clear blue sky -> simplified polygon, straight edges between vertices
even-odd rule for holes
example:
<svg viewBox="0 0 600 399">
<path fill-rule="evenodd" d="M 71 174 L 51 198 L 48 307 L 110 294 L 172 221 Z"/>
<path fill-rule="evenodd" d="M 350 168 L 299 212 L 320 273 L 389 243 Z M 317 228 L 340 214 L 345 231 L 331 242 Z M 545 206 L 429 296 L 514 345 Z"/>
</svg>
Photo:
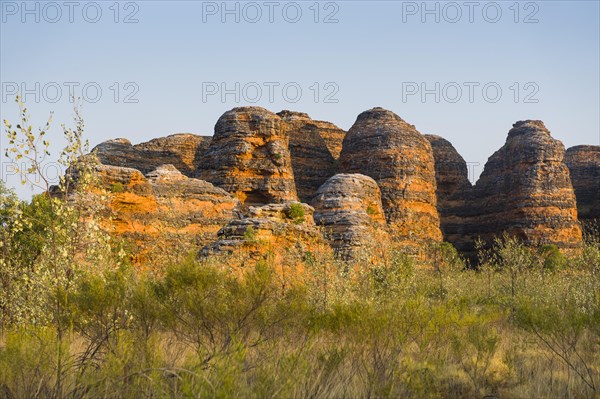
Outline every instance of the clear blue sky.
<svg viewBox="0 0 600 399">
<path fill-rule="evenodd" d="M 328 120 L 347 130 L 360 112 L 378 105 L 390 109 L 425 133 L 437 134 L 449 139 L 468 162 L 479 162 L 478 174 L 489 156 L 502 145 L 514 121 L 539 118 L 567 147 L 579 144 L 600 144 L 600 60 L 599 1 L 486 2 L 475 2 L 471 9 L 463 3 L 428 2 L 424 11 L 422 2 L 368 1 L 306 2 L 245 3 L 228 2 L 226 7 L 234 13 L 223 13 L 223 2 L 165 1 L 106 2 L 77 2 L 72 10 L 61 0 L 49 6 L 44 2 L 27 2 L 28 11 L 22 9 L 22 2 L 1 1 L 0 76 L 2 83 L 1 118 L 14 121 L 18 115 L 10 94 L 15 83 L 35 92 L 26 98 L 34 123 L 42 125 L 50 111 L 55 111 L 55 125 L 50 135 L 55 153 L 60 150 L 60 123 L 70 123 L 71 109 L 66 82 L 76 82 L 75 94 L 81 96 L 81 88 L 88 83 L 87 98 L 94 99 L 96 86 L 103 90 L 98 102 L 83 104 L 86 134 L 92 145 L 111 138 L 126 137 L 135 143 L 178 132 L 191 132 L 211 136 L 215 122 L 226 109 L 249 104 L 245 99 L 276 112 L 285 109 L 304 111 L 314 118 Z M 206 90 L 215 88 L 211 82 L 233 89 L 240 82 L 239 103 L 231 93 L 222 101 L 219 94 L 208 95 Z M 439 103 L 432 92 L 422 101 L 420 93 L 409 95 L 410 90 L 426 88 L 434 91 L 439 81 Z M 131 98 L 138 103 L 125 103 L 125 96 L 139 89 Z M 10 186 L 17 186 L 19 181 L 4 174 Z M 503 91 L 497 102 L 493 102 L 497 86 Z M 303 94 L 292 104 L 297 86 Z M 29 189 L 18 188 L 20 195 L 29 197 Z M 469 101 L 469 84 L 473 85 L 473 102 Z M 269 84 L 273 85 L 273 103 L 269 98 Z M 289 82 L 287 98 L 281 89 Z M 461 86 L 462 96 L 457 98 L 456 86 Z M 60 97 L 55 90 L 56 85 L 63 87 Z M 327 94 L 337 103 L 324 102 Z M 123 23 L 127 16 L 136 23 Z M 519 98 L 516 103 L 514 96 L 518 86 Z M 118 102 L 113 100 L 119 86 Z M 256 86 L 263 88 L 260 98 Z"/>
</svg>

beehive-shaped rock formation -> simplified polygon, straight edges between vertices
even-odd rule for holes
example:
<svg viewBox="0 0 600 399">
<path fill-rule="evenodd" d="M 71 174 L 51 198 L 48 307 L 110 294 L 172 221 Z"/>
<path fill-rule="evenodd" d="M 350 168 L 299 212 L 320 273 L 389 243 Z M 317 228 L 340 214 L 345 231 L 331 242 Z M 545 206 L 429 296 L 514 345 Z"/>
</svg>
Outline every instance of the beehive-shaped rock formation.
<svg viewBox="0 0 600 399">
<path fill-rule="evenodd" d="M 429 241 L 438 241 L 442 239 L 438 214 L 436 207 L 436 187 L 434 161 L 431 145 L 415 128 L 390 111 L 380 108 L 374 108 L 360 114 L 344 139 L 342 153 L 340 159 L 340 170 L 345 173 L 360 173 L 372 177 L 377 183 L 381 191 L 383 207 L 387 221 L 391 228 L 395 238 L 409 251 L 415 252 L 423 248 Z"/>
<path fill-rule="evenodd" d="M 311 203 L 315 210 L 314 217 L 316 225 L 323 227 L 326 237 L 330 242 L 333 249 L 344 258 L 352 258 L 355 252 L 361 248 L 372 243 L 376 238 L 376 229 L 385 229 L 385 219 L 381 199 L 381 194 L 376 182 L 370 177 L 360 174 L 337 174 L 329 179 L 320 187 Z"/>
<path fill-rule="evenodd" d="M 432 147 L 435 161 L 435 165 L 437 193 L 437 208 L 439 213 L 441 229 L 445 240 L 453 244 L 458 248 L 463 248 L 470 244 L 464 241 L 465 236 L 464 227 L 466 208 L 472 205 L 470 196 L 472 187 L 468 177 L 467 165 L 463 158 L 448 140 L 436 135 L 425 135 Z"/>
<path fill-rule="evenodd" d="M 286 258 L 286 250 L 293 248 L 300 253 L 319 247 L 328 247 L 315 223 L 313 217 L 314 209 L 309 205 L 296 202 L 287 202 L 278 204 L 271 204 L 260 206 L 249 206 L 244 213 L 233 219 L 218 232 L 218 239 L 204 247 L 199 253 L 199 258 L 205 258 L 212 255 L 220 255 L 236 253 L 252 260 L 257 260 L 263 258 L 269 253 L 277 257 L 276 262 L 294 262 Z"/>
<path fill-rule="evenodd" d="M 467 228 L 473 235 L 480 236 L 484 241 L 489 242 L 505 233 L 520 238 L 527 244 L 554 244 L 561 248 L 572 248 L 580 246 L 582 241 L 582 234 L 577 218 L 577 212 L 574 192 L 569 175 L 569 171 L 564 161 L 565 149 L 561 142 L 552 138 L 542 121 L 526 120 L 515 123 L 509 133 L 505 144 L 489 158 L 481 175 L 473 190 L 473 204 L 468 215 Z"/>
<path fill-rule="evenodd" d="M 137 169 L 106 165 L 96 165 L 93 171 L 98 179 L 87 189 L 88 201 L 94 202 L 101 225 L 107 232 L 126 239 L 133 251 L 135 264 L 144 265 L 152 262 L 152 257 L 166 254 L 175 250 L 189 251 L 216 240 L 218 230 L 232 219 L 239 202 L 225 191 L 205 181 L 186 177 L 171 165 L 163 165 L 145 176 Z M 75 190 L 71 195 L 84 195 Z M 76 172 L 74 184 L 78 184 Z"/>
<path fill-rule="evenodd" d="M 289 139 L 284 123 L 278 115 L 259 107 L 241 107 L 232 109 L 221 116 L 215 126 L 215 133 L 209 146 L 200 161 L 198 171 L 199 178 L 210 182 L 234 195 L 242 202 L 248 204 L 259 204 L 278 203 L 297 199 L 291 160 L 288 147 Z"/>
</svg>

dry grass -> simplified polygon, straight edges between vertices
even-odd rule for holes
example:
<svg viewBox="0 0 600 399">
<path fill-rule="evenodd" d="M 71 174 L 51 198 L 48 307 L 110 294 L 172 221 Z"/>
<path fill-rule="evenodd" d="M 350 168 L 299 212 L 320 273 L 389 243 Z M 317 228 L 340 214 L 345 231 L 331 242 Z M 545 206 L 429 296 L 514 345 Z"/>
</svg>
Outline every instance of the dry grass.
<svg viewBox="0 0 600 399">
<path fill-rule="evenodd" d="M 250 263 L 244 253 L 198 263 L 190 260 L 168 267 L 160 276 L 141 276 L 126 270 L 112 271 L 98 280 L 81 279 L 64 315 L 72 327 L 59 344 L 52 325 L 5 326 L 0 343 L 0 398 L 33 397 L 67 397 L 72 398 L 115 397 L 274 397 L 281 398 L 400 397 L 527 398 L 536 397 L 597 398 L 600 381 L 600 257 L 597 243 L 590 243 L 583 253 L 567 260 L 565 269 L 549 271 L 533 260 L 529 267 L 508 272 L 513 250 L 521 260 L 523 247 L 508 250 L 476 272 L 458 265 L 453 253 L 431 257 L 423 267 L 390 246 L 378 245 L 370 253 L 358 254 L 353 265 L 338 261 L 327 251 L 290 251 Z M 58 375 L 55 358 L 59 346 L 68 366 Z M 300 276 L 292 274 L 302 264 Z"/>
</svg>

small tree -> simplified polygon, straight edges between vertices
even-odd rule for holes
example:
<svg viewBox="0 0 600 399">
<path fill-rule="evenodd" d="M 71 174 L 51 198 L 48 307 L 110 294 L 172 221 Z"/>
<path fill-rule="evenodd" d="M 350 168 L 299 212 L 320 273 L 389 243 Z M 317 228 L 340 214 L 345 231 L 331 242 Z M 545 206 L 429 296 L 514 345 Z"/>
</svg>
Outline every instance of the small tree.
<svg viewBox="0 0 600 399">
<path fill-rule="evenodd" d="M 20 280 L 18 270 L 18 260 L 13 257 L 15 240 L 13 239 L 16 231 L 21 229 L 20 222 L 20 214 L 22 211 L 22 204 L 14 192 L 6 187 L 3 181 L 0 180 L 0 313 L 0 330 L 4 330 L 4 326 L 15 322 L 18 318 L 14 311 L 16 303 L 22 302 L 24 295 L 21 291 L 24 285 Z"/>
<path fill-rule="evenodd" d="M 498 265 L 502 270 L 507 272 L 510 280 L 510 292 L 511 302 L 514 303 L 518 287 L 526 270 L 531 269 L 536 262 L 535 257 L 531 249 L 524 245 L 515 237 L 504 234 L 502 238 L 497 238 L 494 243 L 494 250 Z"/>
<path fill-rule="evenodd" d="M 66 363 L 63 344 L 70 324 L 68 300 L 69 294 L 74 288 L 78 277 L 89 267 L 97 269 L 99 265 L 109 266 L 111 255 L 109 237 L 100 230 L 94 215 L 94 208 L 85 191 L 93 182 L 93 158 L 84 156 L 88 149 L 88 144 L 83 139 L 84 123 L 76 103 L 73 130 L 62 125 L 66 145 L 59 156 L 59 162 L 67 171 L 57 187 L 53 187 L 44 167 L 44 159 L 50 155 L 50 143 L 45 137 L 51 126 L 52 114 L 44 126 L 36 132 L 30 123 L 30 118 L 22 99 L 17 95 L 16 101 L 20 110 L 20 122 L 15 126 L 5 119 L 4 123 L 9 144 L 4 156 L 25 166 L 16 172 L 22 174 L 22 183 L 42 190 L 42 194 L 35 197 L 31 203 L 14 212 L 3 206 L 13 216 L 5 221 L 2 235 L 6 235 L 12 247 L 2 253 L 3 276 L 14 276 L 13 286 L 26 291 L 26 300 L 18 301 L 11 313 L 40 324 L 50 322 L 55 329 L 57 341 L 56 350 L 56 378 L 53 396 L 60 398 L 64 395 L 63 378 Z M 24 269 L 21 261 L 24 256 L 29 256 L 29 269 Z"/>
<path fill-rule="evenodd" d="M 556 271 L 561 269 L 565 267 L 567 260 L 563 254 L 560 251 L 556 245 L 544 245 L 539 248 L 538 252 L 541 259 L 542 266 L 544 270 L 552 271 Z"/>
<path fill-rule="evenodd" d="M 447 290 L 444 285 L 444 280 L 447 274 L 453 271 L 464 269 L 464 263 L 457 251 L 452 244 L 445 242 L 440 243 L 436 242 L 432 242 L 429 246 L 429 253 L 433 267 L 438 279 L 438 294 L 440 298 L 444 298 L 447 294 Z"/>
</svg>

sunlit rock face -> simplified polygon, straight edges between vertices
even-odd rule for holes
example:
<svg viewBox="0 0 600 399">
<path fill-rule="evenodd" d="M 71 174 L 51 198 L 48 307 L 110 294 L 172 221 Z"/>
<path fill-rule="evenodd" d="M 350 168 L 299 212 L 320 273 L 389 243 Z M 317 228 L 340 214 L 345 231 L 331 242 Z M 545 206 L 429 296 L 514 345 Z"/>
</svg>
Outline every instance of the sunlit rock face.
<svg viewBox="0 0 600 399">
<path fill-rule="evenodd" d="M 296 190 L 289 148 L 289 137 L 283 121 L 278 115 L 259 107 L 241 107 L 232 109 L 221 116 L 215 126 L 215 133 L 208 148 L 202 156 L 198 166 L 197 176 L 218 186 L 237 197 L 243 203 L 256 205 L 297 200 Z"/>
<path fill-rule="evenodd" d="M 315 224 L 313 216 L 314 209 L 309 205 L 293 201 L 259 206 L 248 206 L 236 217 L 218 231 L 218 239 L 207 245 L 199 252 L 198 257 L 203 259 L 213 255 L 222 255 L 235 253 L 239 256 L 244 257 L 250 263 L 268 257 L 274 257 L 274 264 L 287 264 L 291 266 L 296 260 L 287 257 L 289 253 L 301 254 L 313 251 L 331 250 L 322 236 L 319 228 Z"/>
<path fill-rule="evenodd" d="M 520 238 L 524 243 L 532 245 L 545 244 L 554 244 L 561 248 L 576 248 L 582 244 L 582 233 L 578 222 L 575 196 L 568 169 L 564 162 L 565 150 L 561 142 L 554 139 L 541 121 L 527 120 L 516 122 L 509 132 L 505 144 L 488 159 L 483 172 L 472 191 L 471 206 L 466 207 L 465 222 L 465 240 L 479 236 L 488 243 L 505 233 Z"/>
<path fill-rule="evenodd" d="M 377 183 L 370 177 L 360 174 L 337 174 L 325 182 L 318 190 L 311 204 L 315 210 L 314 215 L 315 223 L 323 228 L 323 232 L 334 250 L 344 259 L 352 259 L 360 249 L 372 244 L 377 237 L 377 232 L 385 234 L 385 218 L 381 201 L 381 194 Z"/>
<path fill-rule="evenodd" d="M 360 114 L 344 139 L 342 152 L 340 158 L 340 171 L 344 173 L 361 173 L 374 179 L 380 188 L 384 213 L 395 240 L 409 252 L 418 252 L 426 248 L 429 242 L 441 241 L 442 237 L 436 199 L 436 182 L 433 152 L 429 141 L 412 126 L 392 112 L 381 108 L 374 108 Z"/>
<path fill-rule="evenodd" d="M 251 248 L 255 258 L 264 250 L 257 242 L 285 247 L 289 244 L 309 248 L 324 244 L 346 260 L 371 243 L 385 237 L 409 254 L 427 255 L 430 244 L 446 240 L 467 256 L 473 257 L 476 239 L 489 244 L 506 233 L 519 238 L 528 245 L 553 244 L 562 249 L 579 248 L 583 242 L 579 220 L 598 220 L 600 213 L 600 146 L 576 146 L 566 152 L 561 142 L 554 139 L 541 121 L 529 120 L 516 122 L 509 132 L 504 146 L 490 157 L 477 184 L 469 183 L 466 163 L 449 141 L 434 135 L 423 135 L 393 112 L 378 107 L 361 113 L 348 133 L 330 123 L 311 119 L 307 114 L 286 110 L 276 114 L 260 107 L 239 107 L 226 112 L 217 120 L 214 137 L 177 134 L 134 145 L 125 139 L 110 140 L 97 146 L 92 154 L 99 163 L 94 169 L 100 183 L 87 194 L 106 200 L 100 214 L 105 228 L 118 236 L 127 238 L 138 245 L 140 259 L 164 243 L 166 249 L 181 241 L 202 249 L 201 254 L 229 252 L 235 248 Z M 257 241 L 244 236 L 248 229 L 261 238 Z M 289 216 L 300 209 L 303 216 L 299 218 Z M 157 238 L 165 234 L 173 238 Z"/>
<path fill-rule="evenodd" d="M 188 177 L 182 174 L 173 165 L 164 165 L 145 175 L 136 169 L 107 165 L 98 165 L 94 167 L 95 182 L 82 193 L 73 190 L 74 196 L 87 195 L 87 201 L 94 204 L 97 216 L 103 229 L 114 236 L 125 239 L 134 256 L 133 263 L 142 266 L 152 263 L 153 256 L 161 256 L 176 248 L 185 248 L 185 251 L 191 251 L 215 240 L 219 229 L 228 223 L 234 217 L 239 201 L 224 190 L 216 187 L 208 182 Z"/>
</svg>

